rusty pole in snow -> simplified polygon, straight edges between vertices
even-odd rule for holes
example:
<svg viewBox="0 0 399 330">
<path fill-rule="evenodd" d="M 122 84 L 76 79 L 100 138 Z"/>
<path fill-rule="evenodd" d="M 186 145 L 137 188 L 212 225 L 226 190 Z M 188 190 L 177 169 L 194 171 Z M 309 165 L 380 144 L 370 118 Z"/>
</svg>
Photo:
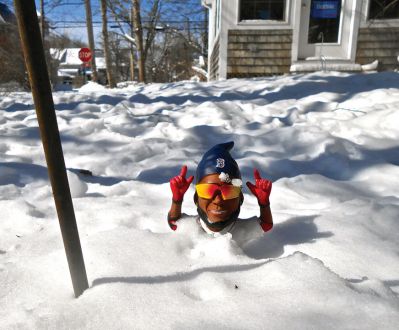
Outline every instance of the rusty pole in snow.
<svg viewBox="0 0 399 330">
<path fill-rule="evenodd" d="M 47 69 L 42 40 L 34 0 L 14 0 L 19 31 L 23 49 L 37 115 L 41 137 L 43 145 L 51 184 L 68 263 L 75 295 L 76 298 L 81 295 L 84 290 L 88 288 L 88 283 L 72 201 L 66 170 L 58 127 L 51 90 L 49 75 Z"/>
</svg>

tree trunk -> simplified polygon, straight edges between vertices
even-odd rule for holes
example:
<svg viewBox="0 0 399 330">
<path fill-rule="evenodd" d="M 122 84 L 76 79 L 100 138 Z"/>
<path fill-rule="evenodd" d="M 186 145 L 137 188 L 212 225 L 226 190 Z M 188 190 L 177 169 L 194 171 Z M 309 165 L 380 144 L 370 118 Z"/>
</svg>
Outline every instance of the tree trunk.
<svg viewBox="0 0 399 330">
<path fill-rule="evenodd" d="M 107 18 L 107 0 L 101 0 L 102 22 L 102 26 L 103 44 L 106 67 L 107 74 L 108 84 L 110 88 L 114 88 L 117 86 L 116 85 L 112 72 L 110 53 L 109 43 L 108 39 Z"/>
<path fill-rule="evenodd" d="M 40 0 L 40 30 L 42 41 L 44 51 L 47 65 L 47 69 L 49 74 L 52 88 L 53 88 L 57 81 L 57 69 L 54 65 L 50 52 L 49 43 L 46 42 L 46 31 L 48 27 L 46 23 L 45 12 L 45 5 L 44 0 Z"/>
<path fill-rule="evenodd" d="M 137 56 L 139 75 L 139 81 L 141 82 L 145 82 L 146 78 L 145 77 L 145 59 L 143 45 L 143 32 L 141 20 L 140 7 L 140 0 L 131 0 L 133 1 L 132 6 L 133 4 L 133 20 L 134 24 L 135 36 L 137 51 Z"/>
<path fill-rule="evenodd" d="M 134 63 L 134 47 L 133 43 L 131 43 L 130 52 L 130 75 L 131 81 L 134 81 L 135 76 Z M 133 6 L 131 6 L 130 23 L 131 29 L 130 34 L 131 32 L 131 37 L 134 38 L 134 21 L 133 19 L 134 15 L 133 10 Z"/>
<path fill-rule="evenodd" d="M 88 39 L 89 47 L 92 53 L 91 65 L 92 71 L 92 81 L 97 82 L 98 79 L 97 72 L 95 57 L 95 45 L 93 31 L 92 17 L 91 4 L 90 0 L 85 0 L 86 14 L 86 20 Z"/>
</svg>

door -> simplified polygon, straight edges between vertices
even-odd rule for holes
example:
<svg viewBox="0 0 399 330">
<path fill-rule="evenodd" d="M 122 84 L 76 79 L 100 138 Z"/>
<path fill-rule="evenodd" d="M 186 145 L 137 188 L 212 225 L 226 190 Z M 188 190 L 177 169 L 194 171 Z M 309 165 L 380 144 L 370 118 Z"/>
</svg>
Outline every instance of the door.
<svg viewBox="0 0 399 330">
<path fill-rule="evenodd" d="M 301 6 L 300 29 L 299 34 L 298 59 L 302 60 L 309 59 L 317 59 L 323 56 L 327 59 L 348 59 L 348 54 L 349 40 L 351 33 L 345 33 L 349 32 L 352 15 L 351 5 L 353 0 L 302 0 Z"/>
</svg>

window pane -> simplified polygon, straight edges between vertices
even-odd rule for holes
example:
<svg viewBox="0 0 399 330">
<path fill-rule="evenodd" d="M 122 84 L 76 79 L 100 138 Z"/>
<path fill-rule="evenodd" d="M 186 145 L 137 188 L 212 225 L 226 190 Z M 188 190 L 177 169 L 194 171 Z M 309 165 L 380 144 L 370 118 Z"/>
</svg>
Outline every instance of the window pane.
<svg viewBox="0 0 399 330">
<path fill-rule="evenodd" d="M 252 1 L 241 1 L 241 20 L 244 20 L 253 19 L 253 18 L 255 11 L 255 3 Z"/>
<path fill-rule="evenodd" d="M 397 0 L 370 0 L 369 19 L 395 19 L 399 18 L 399 1 Z"/>
<path fill-rule="evenodd" d="M 284 20 L 285 0 L 241 0 L 240 9 L 240 20 Z"/>
<path fill-rule="evenodd" d="M 335 43 L 338 41 L 338 37 L 340 24 L 341 0 L 312 0 L 311 5 L 311 10 L 309 23 L 308 44 L 321 43 Z"/>
</svg>

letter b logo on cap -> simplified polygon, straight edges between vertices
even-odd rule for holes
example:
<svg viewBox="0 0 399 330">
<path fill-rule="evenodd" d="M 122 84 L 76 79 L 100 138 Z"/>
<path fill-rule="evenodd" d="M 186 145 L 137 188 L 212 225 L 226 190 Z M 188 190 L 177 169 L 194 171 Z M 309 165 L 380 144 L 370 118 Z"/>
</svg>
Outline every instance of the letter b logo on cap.
<svg viewBox="0 0 399 330">
<path fill-rule="evenodd" d="M 217 158 L 219 159 L 216 159 L 216 167 L 219 168 L 224 168 L 225 166 L 225 160 L 221 158 Z"/>
</svg>

